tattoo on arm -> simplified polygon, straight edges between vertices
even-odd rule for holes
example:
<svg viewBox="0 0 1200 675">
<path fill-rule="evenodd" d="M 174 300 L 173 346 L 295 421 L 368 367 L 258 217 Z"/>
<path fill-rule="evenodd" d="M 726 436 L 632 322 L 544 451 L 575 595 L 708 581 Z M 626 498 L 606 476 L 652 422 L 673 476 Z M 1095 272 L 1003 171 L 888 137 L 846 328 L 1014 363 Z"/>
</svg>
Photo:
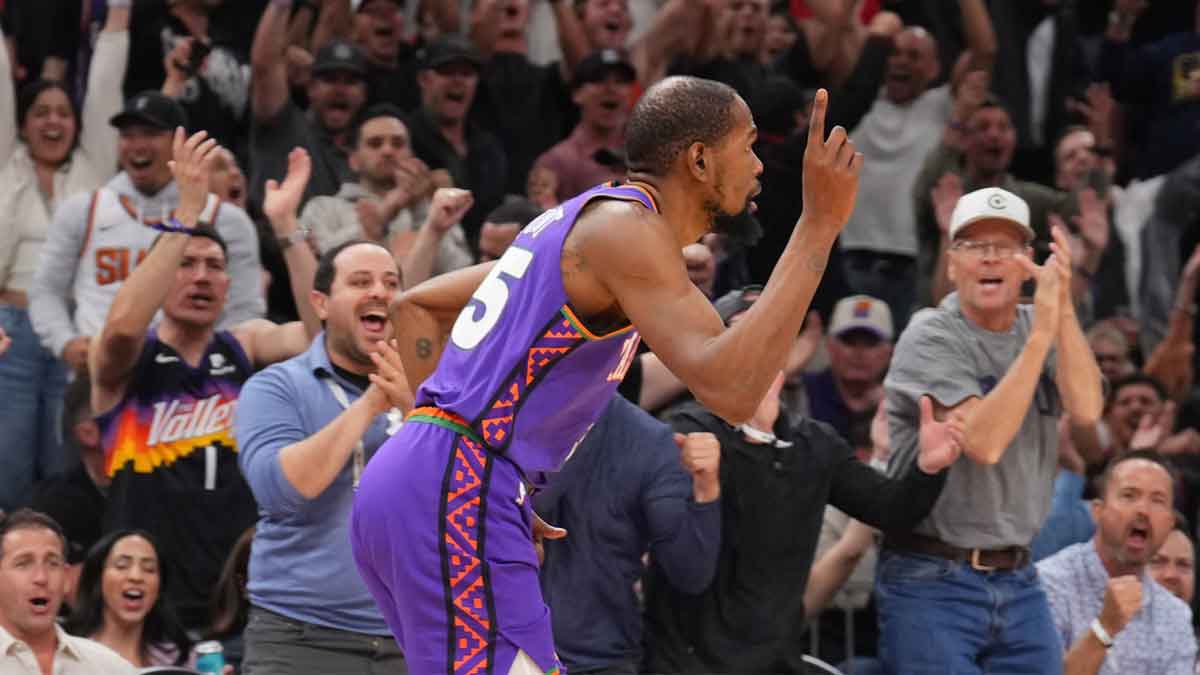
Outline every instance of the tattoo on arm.
<svg viewBox="0 0 1200 675">
<path fill-rule="evenodd" d="M 418 358 L 427 359 L 432 355 L 432 342 L 429 338 L 423 337 L 416 340 L 416 350 Z"/>
<path fill-rule="evenodd" d="M 568 246 L 564 246 L 562 253 L 562 258 L 561 271 L 565 280 L 579 273 L 583 273 L 586 269 L 586 263 L 582 254 Z"/>
</svg>

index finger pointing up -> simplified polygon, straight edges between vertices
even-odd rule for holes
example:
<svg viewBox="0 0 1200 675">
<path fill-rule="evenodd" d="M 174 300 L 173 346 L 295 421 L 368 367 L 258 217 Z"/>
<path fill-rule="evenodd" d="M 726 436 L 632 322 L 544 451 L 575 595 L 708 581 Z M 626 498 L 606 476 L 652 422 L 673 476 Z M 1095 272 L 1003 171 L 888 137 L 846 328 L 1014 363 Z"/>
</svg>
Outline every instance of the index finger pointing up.
<svg viewBox="0 0 1200 675">
<path fill-rule="evenodd" d="M 823 143 L 825 139 L 825 131 L 824 133 L 826 111 L 828 102 L 828 92 L 823 88 L 817 90 L 810 115 L 809 124 L 808 143 L 810 146 Z"/>
</svg>

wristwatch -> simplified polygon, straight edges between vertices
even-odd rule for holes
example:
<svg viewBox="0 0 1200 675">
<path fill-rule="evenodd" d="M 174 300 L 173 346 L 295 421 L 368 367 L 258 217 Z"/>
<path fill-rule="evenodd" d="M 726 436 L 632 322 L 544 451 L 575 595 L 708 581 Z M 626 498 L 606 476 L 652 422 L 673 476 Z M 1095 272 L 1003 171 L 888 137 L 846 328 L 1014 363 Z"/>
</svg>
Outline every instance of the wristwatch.
<svg viewBox="0 0 1200 675">
<path fill-rule="evenodd" d="M 310 230 L 303 228 L 298 228 L 285 236 L 279 237 L 276 240 L 281 252 L 285 251 L 294 244 L 304 242 L 308 240 L 310 234 Z"/>
<path fill-rule="evenodd" d="M 738 426 L 737 429 L 742 432 L 745 437 L 756 443 L 770 445 L 776 448 L 783 448 L 790 447 L 793 443 L 778 438 L 775 434 L 763 431 L 745 423 Z"/>
<path fill-rule="evenodd" d="M 1108 632 L 1103 626 L 1098 618 L 1095 618 L 1091 624 L 1091 631 L 1101 644 L 1107 649 L 1113 646 L 1114 640 Z"/>
</svg>

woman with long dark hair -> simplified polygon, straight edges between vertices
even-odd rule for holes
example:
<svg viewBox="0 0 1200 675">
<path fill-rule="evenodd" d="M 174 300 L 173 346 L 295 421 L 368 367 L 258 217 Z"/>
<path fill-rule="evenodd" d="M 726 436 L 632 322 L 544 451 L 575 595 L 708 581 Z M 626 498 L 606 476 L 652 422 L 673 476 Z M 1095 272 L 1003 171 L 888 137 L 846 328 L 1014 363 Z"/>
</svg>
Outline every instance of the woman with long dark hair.
<svg viewBox="0 0 1200 675">
<path fill-rule="evenodd" d="M 206 638 L 222 642 L 225 662 L 230 665 L 240 666 L 244 651 L 243 633 L 248 621 L 249 599 L 246 589 L 248 565 L 255 527 L 249 527 L 238 539 L 226 560 L 213 592 L 211 607 L 212 622 Z"/>
<path fill-rule="evenodd" d="M 192 644 L 164 593 L 169 576 L 161 551 L 151 535 L 140 530 L 119 530 L 106 535 L 92 547 L 84 564 L 80 579 L 77 605 L 66 627 L 69 633 L 91 639 L 109 647 L 137 667 L 185 664 L 190 658 Z"/>
<path fill-rule="evenodd" d="M 73 194 L 95 190 L 117 173 L 117 133 L 108 120 L 122 108 L 121 85 L 128 57 L 130 0 L 108 0 L 107 19 L 93 52 L 86 94 L 79 108 L 67 83 L 43 80 L 27 83 L 17 92 L 7 50 L 0 49 L 0 326 L 13 342 L 0 363 L 0 399 L 5 400 L 5 414 L 0 416 L 0 437 L 9 442 L 0 457 L 0 509 L 11 509 L 28 502 L 34 482 L 64 469 L 58 425 L 67 374 L 63 361 L 81 371 L 86 363 L 86 336 L 48 350 L 41 344 L 30 319 L 27 292 L 40 259 L 40 251 L 56 207 Z"/>
</svg>

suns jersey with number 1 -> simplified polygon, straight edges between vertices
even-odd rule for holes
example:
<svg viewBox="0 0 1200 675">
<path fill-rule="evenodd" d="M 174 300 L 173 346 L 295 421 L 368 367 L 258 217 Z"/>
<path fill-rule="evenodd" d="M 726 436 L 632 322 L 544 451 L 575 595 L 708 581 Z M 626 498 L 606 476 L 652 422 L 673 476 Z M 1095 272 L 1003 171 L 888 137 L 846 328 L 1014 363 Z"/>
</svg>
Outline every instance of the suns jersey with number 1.
<svg viewBox="0 0 1200 675">
<path fill-rule="evenodd" d="M 457 319 L 435 373 L 418 389 L 418 405 L 433 405 L 462 417 L 491 450 L 508 456 L 536 483 L 539 473 L 557 470 L 605 407 L 636 354 L 639 337 L 631 325 L 604 335 L 593 335 L 570 309 L 563 283 L 560 264 L 563 245 L 583 206 L 594 199 L 617 199 L 637 202 L 649 209 L 658 210 L 646 191 L 630 185 L 600 185 L 546 212 L 527 225 L 489 273 Z"/>
</svg>

